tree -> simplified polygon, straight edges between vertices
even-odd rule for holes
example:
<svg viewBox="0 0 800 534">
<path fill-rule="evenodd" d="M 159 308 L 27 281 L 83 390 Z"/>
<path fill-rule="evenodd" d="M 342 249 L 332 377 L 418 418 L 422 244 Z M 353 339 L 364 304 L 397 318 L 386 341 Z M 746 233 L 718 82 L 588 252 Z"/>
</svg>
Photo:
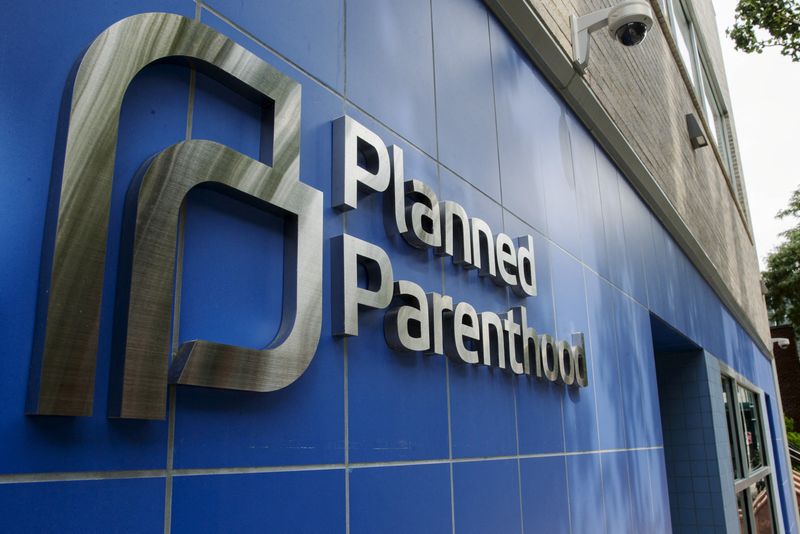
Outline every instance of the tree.
<svg viewBox="0 0 800 534">
<path fill-rule="evenodd" d="M 773 251 L 767 256 L 767 270 L 762 275 L 767 286 L 767 304 L 770 314 L 770 319 L 778 324 L 789 323 L 794 327 L 796 332 L 800 333 L 800 220 L 795 226 L 781 233 L 785 240 Z M 782 219 L 788 217 L 800 218 L 800 186 L 791 196 L 788 207 L 778 213 L 776 217 Z"/>
<path fill-rule="evenodd" d="M 727 35 L 734 41 L 736 49 L 748 53 L 761 53 L 766 47 L 780 47 L 782 55 L 790 56 L 793 62 L 800 61 L 800 3 L 796 0 L 739 0 L 735 12 L 735 22 L 732 28 L 726 30 Z"/>
</svg>

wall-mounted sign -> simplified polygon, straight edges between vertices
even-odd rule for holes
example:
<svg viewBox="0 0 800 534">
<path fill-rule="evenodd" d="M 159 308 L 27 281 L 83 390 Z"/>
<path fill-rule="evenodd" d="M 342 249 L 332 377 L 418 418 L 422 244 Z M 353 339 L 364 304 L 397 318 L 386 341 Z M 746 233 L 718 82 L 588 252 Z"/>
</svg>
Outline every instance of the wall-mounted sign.
<svg viewBox="0 0 800 534">
<path fill-rule="evenodd" d="M 444 355 L 464 363 L 489 365 L 570 385 L 586 386 L 588 381 L 583 334 L 575 333 L 570 341 L 557 341 L 547 334 L 540 335 L 528 324 L 525 306 L 515 307 L 501 315 L 492 311 L 479 312 L 468 302 L 454 302 L 451 296 L 426 291 L 412 281 L 394 280 L 391 262 L 384 249 L 344 233 L 332 241 L 332 262 L 335 269 L 332 306 L 334 335 L 358 336 L 359 309 L 389 309 L 385 316 L 385 336 L 388 344 L 397 351 L 416 351 Z M 358 196 L 382 192 L 388 195 L 386 225 L 401 235 L 409 245 L 422 249 L 433 249 L 438 256 L 449 256 L 454 264 L 478 271 L 480 277 L 490 277 L 498 287 L 510 287 L 518 296 L 536 296 L 536 286 L 533 238 L 529 235 L 514 239 L 503 233 L 494 233 L 485 221 L 468 215 L 463 207 L 453 201 L 439 201 L 434 191 L 423 182 L 413 179 L 405 180 L 402 150 L 396 146 L 387 147 L 378 136 L 346 115 L 333 123 L 333 207 L 341 211 L 357 210 Z M 366 288 L 358 286 L 358 264 L 367 272 Z"/>
<path fill-rule="evenodd" d="M 119 115 L 125 91 L 138 72 L 151 63 L 167 59 L 187 62 L 272 112 L 273 124 L 269 165 L 211 141 L 193 140 L 170 146 L 146 162 L 131 185 L 125 207 L 117 308 L 114 347 L 124 362 L 111 391 L 109 416 L 138 419 L 164 419 L 167 383 L 264 392 L 282 389 L 300 377 L 314 357 L 320 337 L 322 306 L 322 193 L 299 180 L 300 128 L 300 86 L 234 42 L 201 23 L 173 14 L 151 13 L 128 17 L 105 30 L 91 45 L 82 59 L 74 82 L 57 214 L 47 222 L 28 398 L 29 414 L 89 416 L 92 410 L 108 224 Z M 181 345 L 170 362 L 177 224 L 180 208 L 190 188 L 208 182 L 246 201 L 284 216 L 286 223 L 282 320 L 277 338 L 260 350 L 194 339 Z M 499 315 L 436 293 L 427 293 L 414 282 L 393 279 L 390 259 L 381 248 L 345 234 L 332 241 L 334 273 L 333 315 L 336 335 L 358 335 L 358 309 L 390 309 L 386 314 L 386 340 L 394 349 L 443 354 L 467 363 L 491 365 L 572 385 L 585 386 L 588 382 L 583 336 L 576 333 L 571 341 L 556 341 L 528 326 L 524 306 Z M 533 240 L 529 235 L 514 240 L 502 233 L 494 234 L 485 221 L 469 216 L 456 202 L 440 201 L 424 182 L 403 179 L 403 152 L 396 146 L 387 148 L 378 136 L 346 116 L 334 122 L 333 206 L 340 210 L 357 209 L 358 194 L 382 192 L 390 197 L 389 221 L 412 247 L 429 248 L 523 296 L 536 294 Z M 363 264 L 368 274 L 366 288 L 358 285 L 357 266 Z"/>
</svg>

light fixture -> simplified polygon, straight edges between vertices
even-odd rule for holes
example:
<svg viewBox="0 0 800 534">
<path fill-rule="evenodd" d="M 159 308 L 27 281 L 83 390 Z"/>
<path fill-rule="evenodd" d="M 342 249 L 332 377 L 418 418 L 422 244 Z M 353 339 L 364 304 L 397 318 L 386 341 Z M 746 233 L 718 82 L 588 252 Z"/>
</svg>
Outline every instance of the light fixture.
<svg viewBox="0 0 800 534">
<path fill-rule="evenodd" d="M 642 42 L 653 23 L 653 13 L 648 3 L 643 0 L 626 0 L 615 6 L 602 9 L 580 17 L 571 14 L 570 20 L 572 33 L 573 57 L 576 68 L 579 72 L 583 72 L 588 65 L 589 57 L 589 35 L 608 25 L 610 34 L 623 45 L 627 47 L 635 46 Z"/>
<path fill-rule="evenodd" d="M 708 145 L 708 141 L 696 117 L 690 112 L 686 117 L 687 128 L 693 149 L 696 149 L 704 147 Z"/>
</svg>

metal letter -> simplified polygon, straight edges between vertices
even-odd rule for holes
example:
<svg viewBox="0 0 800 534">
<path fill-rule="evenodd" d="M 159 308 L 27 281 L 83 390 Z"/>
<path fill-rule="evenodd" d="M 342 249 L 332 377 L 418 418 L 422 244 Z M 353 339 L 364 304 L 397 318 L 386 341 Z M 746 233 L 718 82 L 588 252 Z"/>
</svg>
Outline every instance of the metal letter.
<svg viewBox="0 0 800 534">
<path fill-rule="evenodd" d="M 384 214 L 384 218 L 386 230 L 389 235 L 403 234 L 408 231 L 405 212 L 405 194 L 404 167 L 403 152 L 401 148 L 392 144 L 389 148 L 389 153 L 391 165 L 391 175 L 392 187 L 387 189 L 387 193 L 384 198 L 385 205 Z"/>
<path fill-rule="evenodd" d="M 405 209 L 406 223 L 411 229 L 402 233 L 405 240 L 414 247 L 422 249 L 428 247 L 439 247 L 441 243 L 439 205 L 435 194 L 431 188 L 419 180 L 407 180 L 404 187 L 406 198 L 413 199 L 413 204 Z"/>
<path fill-rule="evenodd" d="M 570 344 L 565 341 L 560 341 L 556 344 L 558 356 L 558 372 L 560 381 L 568 386 L 573 384 L 575 380 L 575 363 Z"/>
<path fill-rule="evenodd" d="M 480 332 L 478 316 L 474 308 L 469 304 L 465 302 L 460 302 L 456 305 L 453 315 L 453 322 L 447 324 L 452 334 L 447 336 L 445 342 L 445 354 L 450 358 L 473 364 L 479 363 L 479 351 L 470 349 L 464 344 L 464 338 L 475 341 L 480 340 Z M 465 319 L 469 319 L 469 324 L 465 323 Z"/>
<path fill-rule="evenodd" d="M 482 277 L 489 276 L 494 277 L 496 276 L 494 243 L 492 231 L 487 223 L 481 219 L 477 218 L 471 218 L 470 221 L 472 240 L 473 262 L 474 267 L 479 269 L 479 275 Z M 485 248 L 481 249 L 481 236 L 483 236 L 486 244 Z"/>
<path fill-rule="evenodd" d="M 518 375 L 525 373 L 524 356 L 524 347 L 521 352 L 523 357 L 523 363 L 517 359 L 518 340 L 525 339 L 520 337 L 522 331 L 520 325 L 514 321 L 514 309 L 507 311 L 507 319 L 503 320 L 504 329 L 507 334 L 507 348 L 509 364 L 512 372 Z"/>
<path fill-rule="evenodd" d="M 512 290 L 519 296 L 536 296 L 537 292 L 534 256 L 534 249 L 533 238 L 529 235 L 517 238 L 517 270 L 518 284 L 512 286 Z"/>
<path fill-rule="evenodd" d="M 378 136 L 350 117 L 343 116 L 333 122 L 332 187 L 332 206 L 341 211 L 356 209 L 359 190 L 381 192 L 386 190 L 390 181 L 390 171 L 389 156 L 386 146 Z M 363 161 L 358 161 L 360 155 Z"/>
<path fill-rule="evenodd" d="M 392 349 L 399 351 L 427 351 L 430 347 L 429 312 L 428 302 L 423 289 L 413 282 L 403 280 L 394 282 L 394 296 L 404 302 L 404 305 L 392 309 L 387 312 L 384 319 L 386 340 Z M 414 331 L 418 331 L 418 336 Z"/>
<path fill-rule="evenodd" d="M 585 351 L 584 333 L 576 333 L 572 335 L 572 352 L 575 357 L 575 382 L 580 387 L 588 387 L 588 372 Z"/>
<path fill-rule="evenodd" d="M 536 376 L 541 379 L 542 375 L 541 362 L 539 348 L 539 337 L 535 329 L 527 326 L 527 310 L 523 305 L 512 309 L 508 311 L 518 317 L 517 321 L 520 326 L 521 334 L 523 357 L 523 366 L 525 375 L 531 375 L 532 371 L 531 366 L 531 358 L 533 358 L 536 369 Z"/>
<path fill-rule="evenodd" d="M 132 79 L 149 64 L 166 59 L 187 62 L 224 81 L 247 97 L 274 107 L 273 171 L 285 177 L 277 183 L 296 184 L 299 170 L 300 87 L 247 50 L 205 25 L 181 16 L 163 13 L 146 13 L 124 19 L 111 26 L 98 36 L 86 51 L 74 80 L 57 217 L 47 223 L 53 228 L 54 242 L 45 242 L 41 274 L 39 312 L 29 382 L 28 413 L 45 415 L 92 415 L 101 300 L 112 185 L 120 110 L 125 93 Z"/>
<path fill-rule="evenodd" d="M 427 299 L 430 319 L 429 330 L 432 340 L 430 348 L 427 352 L 444 355 L 444 329 L 445 313 L 448 312 L 447 317 L 452 321 L 453 302 L 452 297 L 432 292 L 426 295 Z"/>
<path fill-rule="evenodd" d="M 332 293 L 333 335 L 352 336 L 358 335 L 358 317 L 359 307 L 378 309 L 386 308 L 390 304 L 393 293 L 393 274 L 391 262 L 385 252 L 380 247 L 346 234 L 331 238 L 332 263 L 334 271 L 332 276 L 333 284 Z M 358 263 L 367 269 L 367 288 L 358 287 Z"/>
<path fill-rule="evenodd" d="M 507 235 L 503 233 L 498 233 L 495 240 L 497 267 L 497 275 L 494 279 L 498 285 L 516 286 L 518 282 L 517 277 L 517 257 L 514 245 L 512 239 Z"/>
<path fill-rule="evenodd" d="M 537 361 L 537 374 L 540 374 L 539 365 L 540 365 L 545 377 L 552 382 L 556 382 L 558 378 L 558 358 L 556 345 L 554 339 L 549 335 L 545 334 L 540 336 L 539 349 L 539 355 Z"/>
<path fill-rule="evenodd" d="M 442 246 L 436 250 L 436 254 L 441 255 L 448 255 L 452 257 L 452 263 L 456 265 L 464 263 L 471 264 L 472 262 L 470 227 L 469 219 L 463 207 L 456 203 L 451 201 L 440 201 L 439 206 L 441 220 Z M 456 227 L 456 221 L 461 231 L 460 245 L 457 248 L 455 239 Z"/>
<path fill-rule="evenodd" d="M 504 333 L 502 321 L 496 313 L 489 311 L 479 313 L 479 320 L 481 332 L 481 348 L 482 364 L 488 366 L 492 364 L 491 342 L 492 338 L 496 338 L 497 344 L 497 360 L 498 366 L 502 369 L 506 368 L 505 362 Z"/>
</svg>

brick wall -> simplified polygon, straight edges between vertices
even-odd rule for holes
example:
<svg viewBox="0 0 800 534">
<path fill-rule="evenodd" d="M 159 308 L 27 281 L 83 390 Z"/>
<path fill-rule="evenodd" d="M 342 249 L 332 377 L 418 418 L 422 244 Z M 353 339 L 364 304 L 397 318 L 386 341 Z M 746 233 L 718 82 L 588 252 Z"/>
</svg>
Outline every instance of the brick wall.
<svg viewBox="0 0 800 534">
<path fill-rule="evenodd" d="M 773 346 L 780 390 L 781 401 L 786 416 L 794 419 L 796 425 L 800 423 L 800 358 L 797 351 L 796 336 L 793 328 L 789 324 L 770 328 L 772 338 L 786 338 L 790 340 L 789 346 L 781 349 L 777 344 Z"/>
<path fill-rule="evenodd" d="M 713 146 L 692 150 L 683 116 L 692 112 L 703 122 L 702 107 L 686 80 L 685 67 L 677 54 L 664 11 L 657 0 L 650 3 L 659 19 L 642 45 L 631 48 L 622 47 L 601 30 L 591 37 L 591 59 L 585 79 L 615 122 L 671 201 L 678 213 L 702 247 L 766 343 L 769 338 L 766 310 L 760 290 L 758 261 L 749 229 L 746 202 L 740 207 L 735 200 L 736 192 L 722 165 L 722 158 Z M 607 0 L 528 0 L 566 53 L 571 56 L 569 15 L 584 14 L 610 5 Z M 697 0 L 692 3 L 697 31 L 705 45 L 706 55 L 717 79 L 728 109 L 730 101 L 711 0 Z M 736 147 L 735 132 L 728 141 L 731 146 Z M 732 113 L 726 123 L 734 125 Z M 735 160 L 735 173 L 742 170 Z"/>
</svg>

